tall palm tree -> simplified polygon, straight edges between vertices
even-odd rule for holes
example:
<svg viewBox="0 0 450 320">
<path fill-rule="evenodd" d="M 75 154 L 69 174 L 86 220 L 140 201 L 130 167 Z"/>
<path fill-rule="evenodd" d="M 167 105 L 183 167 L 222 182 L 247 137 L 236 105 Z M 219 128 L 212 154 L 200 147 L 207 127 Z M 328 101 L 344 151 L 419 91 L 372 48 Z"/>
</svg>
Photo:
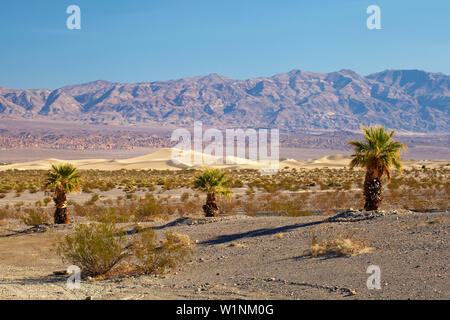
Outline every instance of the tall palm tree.
<svg viewBox="0 0 450 320">
<path fill-rule="evenodd" d="M 194 182 L 194 188 L 204 192 L 207 194 L 206 204 L 202 206 L 206 217 L 210 217 L 217 216 L 219 211 L 217 206 L 216 199 L 216 195 L 230 196 L 231 192 L 227 187 L 230 181 L 225 177 L 227 173 L 218 169 L 205 169 L 201 174 L 197 176 Z"/>
<path fill-rule="evenodd" d="M 406 149 L 406 145 L 391 139 L 395 131 L 388 132 L 381 126 L 375 127 L 362 127 L 365 141 L 352 141 L 348 144 L 353 146 L 355 153 L 350 163 L 350 169 L 357 167 L 362 167 L 366 168 L 366 172 L 363 191 L 365 198 L 364 210 L 378 210 L 380 204 L 382 199 L 382 178 L 385 174 L 389 182 L 391 175 L 391 166 L 395 167 L 401 174 L 402 166 L 400 160 L 400 153 L 402 149 Z"/>
<path fill-rule="evenodd" d="M 67 204 L 66 194 L 75 191 L 79 191 L 80 187 L 79 174 L 76 168 L 72 165 L 68 163 L 63 164 L 52 164 L 52 169 L 48 173 L 46 187 L 54 188 L 54 194 L 53 198 L 56 208 L 54 215 L 54 224 L 65 224 L 70 223 L 70 219 Z"/>
</svg>

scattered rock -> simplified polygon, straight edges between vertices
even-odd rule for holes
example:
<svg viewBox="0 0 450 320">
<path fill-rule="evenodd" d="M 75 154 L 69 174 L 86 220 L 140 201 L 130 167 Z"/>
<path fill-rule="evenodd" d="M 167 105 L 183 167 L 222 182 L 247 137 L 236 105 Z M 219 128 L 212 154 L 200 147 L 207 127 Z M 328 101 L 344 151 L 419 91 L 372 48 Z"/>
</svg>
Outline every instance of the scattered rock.
<svg viewBox="0 0 450 320">
<path fill-rule="evenodd" d="M 387 212 L 383 210 L 366 211 L 360 210 L 362 211 L 354 210 L 350 209 L 350 210 L 345 211 L 334 216 L 329 218 L 328 219 L 329 222 L 352 222 L 372 219 L 384 216 L 387 214 L 397 214 L 398 212 L 393 213 L 393 211 L 391 211 Z"/>
</svg>

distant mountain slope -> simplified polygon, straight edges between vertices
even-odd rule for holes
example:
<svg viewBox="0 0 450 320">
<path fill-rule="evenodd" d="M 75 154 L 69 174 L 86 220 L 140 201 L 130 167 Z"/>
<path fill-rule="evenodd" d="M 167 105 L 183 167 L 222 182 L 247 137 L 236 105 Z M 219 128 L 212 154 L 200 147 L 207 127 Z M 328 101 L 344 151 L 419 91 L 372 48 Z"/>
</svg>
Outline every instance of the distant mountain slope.
<svg viewBox="0 0 450 320">
<path fill-rule="evenodd" d="M 56 90 L 14 90 L 0 87 L 0 119 L 48 119 L 80 121 L 87 123 L 102 123 L 129 124 L 143 122 L 163 124 L 191 125 L 194 120 L 202 120 L 205 124 L 220 127 L 276 127 L 289 131 L 328 130 L 350 130 L 359 129 L 360 125 L 382 124 L 388 127 L 418 132 L 448 132 L 450 128 L 450 76 L 440 73 L 433 73 L 416 70 L 389 70 L 363 77 L 352 71 L 346 69 L 336 72 L 318 73 L 295 70 L 270 77 L 238 80 L 212 74 L 204 76 L 161 82 L 127 84 L 99 81 L 78 85 L 67 86 Z"/>
</svg>

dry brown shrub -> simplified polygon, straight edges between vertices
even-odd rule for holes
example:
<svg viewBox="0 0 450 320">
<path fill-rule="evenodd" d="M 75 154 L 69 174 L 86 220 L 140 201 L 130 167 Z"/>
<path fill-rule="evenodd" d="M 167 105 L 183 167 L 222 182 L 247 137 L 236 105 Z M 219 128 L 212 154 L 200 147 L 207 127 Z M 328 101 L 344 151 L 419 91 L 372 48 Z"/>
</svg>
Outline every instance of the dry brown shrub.
<svg viewBox="0 0 450 320">
<path fill-rule="evenodd" d="M 40 209 L 34 209 L 26 208 L 28 209 L 24 209 L 25 214 L 21 216 L 21 220 L 27 225 L 29 226 L 33 226 L 45 223 L 50 223 L 51 219 L 50 215 L 46 213 L 43 209 L 39 208 Z"/>
<path fill-rule="evenodd" d="M 343 256 L 350 256 L 369 252 L 373 250 L 373 248 L 367 247 L 364 241 L 354 238 L 355 231 L 349 231 L 335 235 L 328 236 L 327 238 L 320 240 L 316 236 L 314 230 L 311 233 L 311 244 L 310 249 L 306 250 L 305 255 L 316 257 L 324 255 Z"/>
<path fill-rule="evenodd" d="M 158 274 L 163 273 L 169 269 L 174 268 L 185 261 L 192 253 L 193 243 L 187 235 L 171 232 L 166 232 L 164 240 L 158 241 L 156 236 L 153 230 L 150 229 L 139 234 L 139 238 L 133 245 L 133 251 L 138 261 L 135 268 L 140 272 L 147 274 Z"/>
</svg>

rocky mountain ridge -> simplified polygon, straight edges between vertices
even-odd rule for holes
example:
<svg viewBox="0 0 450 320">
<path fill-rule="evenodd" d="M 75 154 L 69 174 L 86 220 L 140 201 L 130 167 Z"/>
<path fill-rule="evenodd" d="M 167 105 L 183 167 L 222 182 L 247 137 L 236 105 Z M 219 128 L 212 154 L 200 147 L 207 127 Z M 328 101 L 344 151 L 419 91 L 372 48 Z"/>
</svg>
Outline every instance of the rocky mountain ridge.
<svg viewBox="0 0 450 320">
<path fill-rule="evenodd" d="M 123 125 L 141 123 L 187 126 L 200 119 L 205 125 L 217 127 L 263 128 L 272 127 L 291 132 L 307 132 L 313 130 L 358 130 L 361 125 L 381 124 L 391 128 L 414 132 L 448 132 L 450 119 L 450 75 L 414 70 L 388 70 L 363 77 L 351 70 L 344 69 L 337 72 L 319 73 L 296 70 L 267 77 L 237 80 L 215 74 L 168 81 L 145 82 L 132 84 L 115 83 L 102 80 L 83 84 L 66 86 L 55 90 L 17 90 L 0 87 L 0 119 L 33 119 L 78 121 L 84 123 L 118 124 Z"/>
</svg>

